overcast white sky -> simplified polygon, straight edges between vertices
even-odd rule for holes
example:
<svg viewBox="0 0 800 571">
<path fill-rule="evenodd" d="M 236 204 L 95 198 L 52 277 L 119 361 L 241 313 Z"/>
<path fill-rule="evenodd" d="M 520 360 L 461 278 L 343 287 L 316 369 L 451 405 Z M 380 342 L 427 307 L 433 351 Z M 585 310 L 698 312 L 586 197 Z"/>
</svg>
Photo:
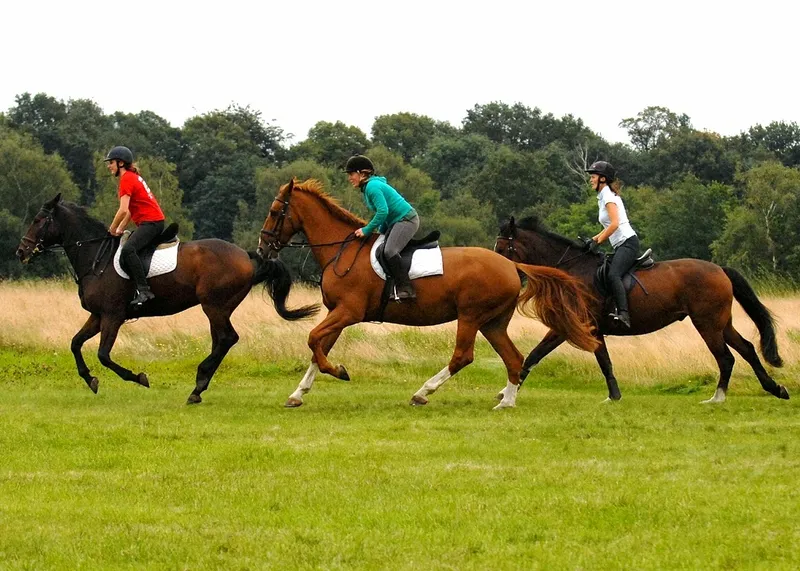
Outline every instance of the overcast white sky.
<svg viewBox="0 0 800 571">
<path fill-rule="evenodd" d="M 407 111 L 460 125 L 469 107 L 493 101 L 518 102 L 560 116 L 569 112 L 611 141 L 628 141 L 618 122 L 654 104 L 691 116 L 694 127 L 729 135 L 777 120 L 800 122 L 797 69 L 800 4 L 791 0 L 746 2 L 692 1 L 491 1 L 447 2 L 410 0 L 390 2 L 283 0 L 279 2 L 178 2 L 73 0 L 59 3 L 9 2 L 0 11 L 0 111 L 13 106 L 16 94 L 44 92 L 60 99 L 91 98 L 107 112 L 151 110 L 179 127 L 189 117 L 236 103 L 260 110 L 265 118 L 301 140 L 318 120 L 341 121 L 369 132 L 375 116 Z"/>
</svg>

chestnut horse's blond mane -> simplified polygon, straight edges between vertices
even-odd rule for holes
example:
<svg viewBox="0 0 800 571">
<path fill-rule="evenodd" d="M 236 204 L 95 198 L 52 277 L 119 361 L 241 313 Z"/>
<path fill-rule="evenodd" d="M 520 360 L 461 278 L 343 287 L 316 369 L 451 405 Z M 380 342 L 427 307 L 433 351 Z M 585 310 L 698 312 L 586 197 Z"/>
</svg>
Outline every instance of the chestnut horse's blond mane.
<svg viewBox="0 0 800 571">
<path fill-rule="evenodd" d="M 299 183 L 295 178 L 293 187 L 293 191 L 301 191 L 318 197 L 327 210 L 335 217 L 344 222 L 354 224 L 362 227 L 366 225 L 366 221 L 345 209 L 340 204 L 338 200 L 324 191 L 322 182 L 316 179 L 309 179 Z M 281 187 L 281 193 L 285 190 L 288 184 Z"/>
</svg>

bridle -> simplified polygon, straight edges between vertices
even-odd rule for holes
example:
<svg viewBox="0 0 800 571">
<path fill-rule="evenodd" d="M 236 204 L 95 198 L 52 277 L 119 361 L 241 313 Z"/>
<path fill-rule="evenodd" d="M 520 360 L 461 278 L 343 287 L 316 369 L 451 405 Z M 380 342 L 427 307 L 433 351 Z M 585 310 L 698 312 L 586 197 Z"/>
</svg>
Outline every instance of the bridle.
<svg viewBox="0 0 800 571">
<path fill-rule="evenodd" d="M 333 265 L 334 273 L 339 277 L 345 277 L 351 270 L 360 252 L 368 240 L 367 235 L 360 239 L 360 245 L 352 262 L 341 274 L 337 267 L 343 253 L 348 244 L 359 239 L 353 231 L 343 240 L 313 244 L 306 242 L 290 242 L 282 243 L 280 238 L 286 218 L 291 220 L 289 208 L 292 193 L 289 189 L 285 200 L 278 197 L 274 200 L 282 204 L 281 210 L 277 214 L 277 219 L 272 229 L 261 229 L 260 234 L 267 247 L 277 253 L 284 247 L 293 248 L 313 248 L 336 245 L 341 246 L 335 256 L 322 268 L 323 272 L 329 265 Z M 269 237 L 265 241 L 264 236 Z"/>
<path fill-rule="evenodd" d="M 80 249 L 84 245 L 97 242 L 108 242 L 101 245 L 89 271 L 79 277 L 72 269 L 72 265 L 68 265 L 71 274 L 75 282 L 79 283 L 81 279 L 90 273 L 101 276 L 111 259 L 110 256 L 97 274 L 97 269 L 100 262 L 108 251 L 115 237 L 108 234 L 100 237 L 80 240 L 67 244 L 55 244 L 48 246 L 44 246 L 44 242 L 47 228 L 54 221 L 54 208 L 50 208 L 42 207 L 37 216 L 45 216 L 45 222 L 37 233 L 37 240 L 28 237 L 27 235 L 22 237 L 21 244 L 33 244 L 34 246 L 29 257 L 30 260 L 36 255 L 60 250 L 66 254 L 66 249 L 74 247 Z"/>
</svg>

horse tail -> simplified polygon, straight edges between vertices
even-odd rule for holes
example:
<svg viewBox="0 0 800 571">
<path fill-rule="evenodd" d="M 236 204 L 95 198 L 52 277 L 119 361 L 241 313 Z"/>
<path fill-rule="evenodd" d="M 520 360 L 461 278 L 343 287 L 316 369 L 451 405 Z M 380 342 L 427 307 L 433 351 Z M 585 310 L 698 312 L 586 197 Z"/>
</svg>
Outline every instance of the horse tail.
<svg viewBox="0 0 800 571">
<path fill-rule="evenodd" d="M 761 302 L 748 282 L 737 270 L 727 267 L 722 267 L 722 269 L 733 285 L 733 294 L 737 302 L 742 306 L 746 313 L 756 325 L 759 332 L 761 351 L 764 358 L 768 363 L 776 367 L 782 367 L 783 361 L 779 354 L 775 330 L 774 316 Z"/>
<path fill-rule="evenodd" d="M 286 303 L 292 284 L 291 274 L 283 261 L 278 258 L 264 260 L 261 256 L 248 251 L 254 271 L 252 281 L 253 286 L 264 282 L 264 288 L 269 294 L 272 299 L 277 312 L 283 319 L 291 321 L 302 319 L 315 315 L 320 309 L 319 304 L 306 305 L 296 309 L 287 309 Z"/>
<path fill-rule="evenodd" d="M 565 272 L 554 268 L 516 263 L 517 270 L 527 276 L 527 285 L 517 300 L 517 309 L 524 315 L 538 319 L 551 329 L 564 336 L 569 343 L 581 349 L 593 351 L 600 345 L 593 332 L 594 328 L 589 307 L 591 295 L 581 281 Z"/>
</svg>

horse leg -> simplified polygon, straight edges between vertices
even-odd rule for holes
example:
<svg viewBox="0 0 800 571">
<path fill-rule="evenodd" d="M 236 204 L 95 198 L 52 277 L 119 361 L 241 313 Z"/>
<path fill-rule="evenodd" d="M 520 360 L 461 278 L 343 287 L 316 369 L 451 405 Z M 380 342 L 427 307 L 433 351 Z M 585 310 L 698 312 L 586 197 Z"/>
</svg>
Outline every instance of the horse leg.
<svg viewBox="0 0 800 571">
<path fill-rule="evenodd" d="M 609 393 L 607 399 L 603 402 L 612 402 L 621 400 L 621 394 L 615 377 L 613 373 L 613 368 L 603 335 L 598 335 L 597 338 L 600 344 L 594 353 L 599 366 L 604 375 Z"/>
<path fill-rule="evenodd" d="M 82 347 L 85 342 L 93 337 L 100 332 L 101 326 L 101 320 L 99 315 L 92 313 L 86 322 L 73 338 L 71 342 L 71 350 L 74 356 L 76 362 L 78 373 L 84 380 L 95 395 L 98 390 L 99 382 L 97 378 L 91 375 L 82 354 Z"/>
<path fill-rule="evenodd" d="M 520 388 L 533 367 L 539 363 L 543 358 L 559 346 L 565 341 L 564 337 L 550 329 L 545 336 L 529 354 L 525 359 L 520 374 Z M 498 401 L 503 397 L 498 394 Z"/>
<path fill-rule="evenodd" d="M 481 332 L 501 358 L 506 366 L 508 379 L 506 387 L 501 391 L 502 397 L 500 402 L 492 410 L 497 410 L 505 408 L 510 408 L 515 406 L 517 393 L 520 385 L 520 370 L 522 366 L 523 357 L 509 337 L 506 329 L 513 311 L 507 320 L 481 328 Z"/>
<path fill-rule="evenodd" d="M 434 392 L 451 377 L 474 360 L 474 344 L 478 329 L 475 323 L 459 320 L 457 329 L 456 346 L 449 364 L 438 373 L 426 381 L 420 389 L 412 396 L 411 404 L 416 406 L 425 405 L 429 402 L 426 397 Z"/>
<path fill-rule="evenodd" d="M 208 317 L 211 329 L 212 343 L 212 350 L 208 357 L 198 365 L 196 379 L 196 386 L 187 400 L 187 404 L 196 404 L 202 402 L 201 393 L 207 389 L 211 379 L 224 358 L 229 351 L 239 340 L 239 336 L 230 322 L 230 312 L 213 306 L 203 306 L 204 311 Z"/>
<path fill-rule="evenodd" d="M 752 343 L 743 338 L 739 332 L 734 328 L 730 320 L 723 332 L 725 342 L 740 354 L 750 365 L 753 369 L 763 389 L 767 392 L 781 399 L 789 399 L 789 394 L 786 388 L 782 385 L 777 384 L 769 375 L 763 366 Z"/>
<path fill-rule="evenodd" d="M 319 370 L 317 363 L 312 361 L 296 390 L 290 396 L 284 406 L 288 408 L 295 408 L 302 405 L 302 397 L 311 390 L 315 378 Z M 329 352 L 341 333 L 341 330 L 333 333 L 324 338 L 323 343 L 323 351 L 326 356 Z M 346 380 L 351 380 L 345 369 Z"/>
<path fill-rule="evenodd" d="M 115 372 L 120 377 L 124 380 L 133 382 L 149 388 L 149 382 L 145 373 L 134 374 L 131 370 L 125 368 L 119 365 L 112 360 L 110 354 L 117 337 L 120 328 L 124 322 L 124 317 L 114 317 L 104 316 L 101 321 L 101 337 L 98 352 L 98 358 L 101 364 Z"/>
<path fill-rule="evenodd" d="M 725 341 L 722 331 L 714 326 L 703 326 L 702 324 L 694 323 L 695 327 L 698 331 L 717 362 L 720 372 L 720 378 L 715 393 L 712 398 L 702 401 L 702 403 L 723 403 L 726 399 L 726 395 L 731 374 L 735 360 Z"/>
<path fill-rule="evenodd" d="M 285 404 L 289 408 L 295 408 L 303 405 L 303 395 L 309 392 L 317 373 L 322 372 L 343 380 L 350 380 L 349 375 L 343 365 L 334 366 L 327 360 L 327 355 L 344 328 L 359 321 L 351 316 L 346 310 L 337 307 L 330 311 L 323 321 L 310 332 L 308 340 L 308 345 L 312 352 L 312 362 L 295 391 L 290 395 Z"/>
</svg>

